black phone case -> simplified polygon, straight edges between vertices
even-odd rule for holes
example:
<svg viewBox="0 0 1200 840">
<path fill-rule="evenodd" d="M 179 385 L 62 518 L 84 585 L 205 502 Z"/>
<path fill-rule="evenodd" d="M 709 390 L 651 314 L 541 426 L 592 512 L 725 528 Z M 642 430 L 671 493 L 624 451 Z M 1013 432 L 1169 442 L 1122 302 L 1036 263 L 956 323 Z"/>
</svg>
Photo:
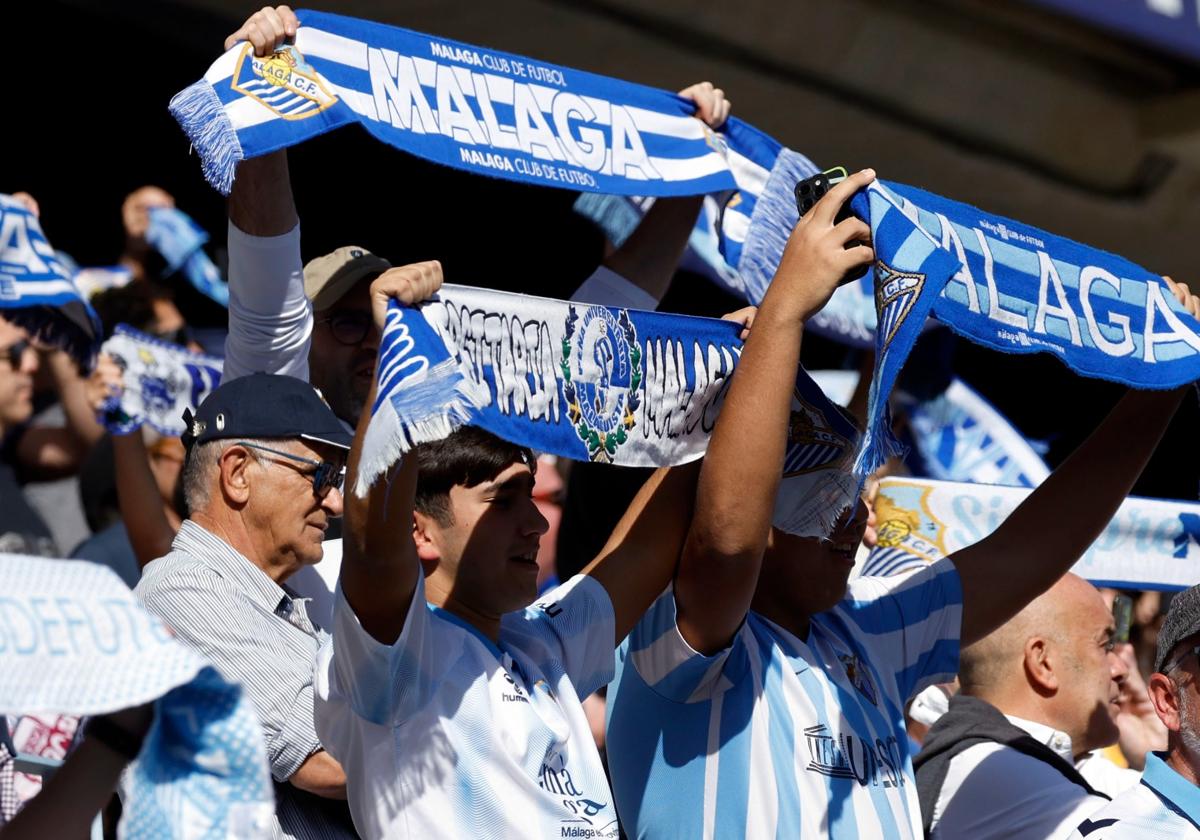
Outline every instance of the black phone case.
<svg viewBox="0 0 1200 840">
<path fill-rule="evenodd" d="M 834 185 L 827 172 L 821 172 L 800 181 L 795 185 L 794 192 L 799 216 L 803 217 Z M 840 281 L 840 285 L 858 280 L 866 274 L 868 266 L 863 267 L 849 273 Z M 851 218 L 852 214 L 848 200 L 840 209 L 834 220 L 835 225 L 846 219 Z M 860 246 L 858 242 L 847 243 L 847 248 Z"/>
</svg>

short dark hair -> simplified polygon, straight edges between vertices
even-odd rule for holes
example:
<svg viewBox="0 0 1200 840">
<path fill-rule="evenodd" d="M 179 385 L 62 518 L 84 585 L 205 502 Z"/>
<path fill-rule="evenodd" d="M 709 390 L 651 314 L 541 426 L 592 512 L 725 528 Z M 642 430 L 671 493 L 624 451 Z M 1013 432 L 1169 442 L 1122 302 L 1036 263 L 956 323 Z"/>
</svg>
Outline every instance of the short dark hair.
<svg viewBox="0 0 1200 840">
<path fill-rule="evenodd" d="M 449 504 L 449 491 L 454 486 L 472 487 L 492 479 L 514 463 L 527 463 L 532 471 L 536 471 L 536 462 L 531 449 L 510 442 L 480 428 L 472 426 L 464 426 L 442 440 L 422 444 L 415 448 L 419 468 L 414 508 L 443 526 L 454 523 Z"/>
<path fill-rule="evenodd" d="M 96 294 L 91 301 L 93 307 L 100 319 L 104 328 L 105 339 L 111 337 L 118 323 L 124 323 L 146 333 L 156 324 L 157 316 L 153 306 L 156 301 L 172 301 L 172 296 L 166 288 L 149 281 L 135 281 L 123 287 L 112 288 Z"/>
</svg>

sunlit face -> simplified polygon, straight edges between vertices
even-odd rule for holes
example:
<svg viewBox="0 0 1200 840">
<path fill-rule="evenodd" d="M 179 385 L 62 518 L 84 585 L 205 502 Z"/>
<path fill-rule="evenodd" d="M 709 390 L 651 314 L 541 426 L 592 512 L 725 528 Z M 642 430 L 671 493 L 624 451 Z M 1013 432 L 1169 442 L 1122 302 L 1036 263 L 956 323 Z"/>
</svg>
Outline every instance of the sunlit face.
<svg viewBox="0 0 1200 840">
<path fill-rule="evenodd" d="M 254 451 L 255 460 L 248 465 L 249 497 L 243 513 L 252 532 L 264 541 L 258 548 L 261 554 L 289 560 L 298 566 L 314 564 L 320 561 L 323 555 L 322 543 L 331 518 L 342 515 L 342 496 L 339 490 L 331 488 L 323 498 L 318 498 L 313 492 L 313 473 L 316 467 L 263 451 Z M 346 453 L 338 448 L 299 440 L 270 443 L 272 448 L 317 461 L 327 461 L 340 465 L 344 463 Z"/>
<path fill-rule="evenodd" d="M 371 314 L 369 290 L 369 282 L 362 280 L 328 309 L 316 312 L 309 361 L 311 383 L 320 390 L 337 416 L 356 425 L 369 395 L 380 336 Z M 338 339 L 338 334 L 329 319 L 339 316 L 352 323 L 356 320 L 365 325 L 364 336 L 358 343 L 348 344 Z"/>
<path fill-rule="evenodd" d="M 853 569 L 857 550 L 866 529 L 868 514 L 867 506 L 860 500 L 854 508 L 847 510 L 839 519 L 828 539 L 793 536 L 773 528 L 763 560 L 758 589 L 759 594 L 769 593 L 790 603 L 795 610 L 807 617 L 833 608 L 845 595 L 850 574 Z"/>
<path fill-rule="evenodd" d="M 38 367 L 38 357 L 33 347 L 28 345 L 23 352 L 16 353 L 16 349 L 29 339 L 26 331 L 0 318 L 0 430 L 11 428 L 29 420 L 33 410 L 33 376 Z"/>
<path fill-rule="evenodd" d="M 1059 700 L 1065 729 L 1072 738 L 1072 747 L 1077 754 L 1110 745 L 1117 740 L 1118 732 L 1116 722 L 1121 685 L 1127 673 L 1126 667 L 1114 650 L 1113 636 L 1115 625 L 1111 611 L 1098 591 L 1081 581 L 1080 594 L 1069 611 L 1070 618 L 1060 630 L 1059 639 L 1052 641 L 1051 656 L 1058 649 L 1064 665 L 1059 684 Z"/>
<path fill-rule="evenodd" d="M 441 577 L 440 585 L 454 600 L 487 614 L 499 615 L 523 608 L 536 600 L 538 569 L 536 560 L 540 538 L 548 530 L 548 523 L 533 500 L 534 475 L 528 465 L 517 461 L 490 480 L 471 487 L 454 485 L 449 492 L 449 507 L 453 522 L 443 525 L 423 515 L 419 519 L 429 538 L 421 550 L 423 560 L 437 559 L 437 567 L 433 574 Z"/>
</svg>

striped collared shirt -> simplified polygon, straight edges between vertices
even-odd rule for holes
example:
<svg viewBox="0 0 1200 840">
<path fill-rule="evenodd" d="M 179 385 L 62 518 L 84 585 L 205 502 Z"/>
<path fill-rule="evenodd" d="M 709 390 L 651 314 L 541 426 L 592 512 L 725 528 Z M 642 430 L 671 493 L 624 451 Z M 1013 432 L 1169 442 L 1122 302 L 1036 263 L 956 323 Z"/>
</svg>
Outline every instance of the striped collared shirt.
<svg viewBox="0 0 1200 840">
<path fill-rule="evenodd" d="M 174 540 L 171 552 L 149 564 L 134 592 L 147 609 L 161 617 L 182 640 L 209 658 L 226 678 L 241 683 L 254 704 L 263 732 L 277 800 L 275 837 L 320 840 L 355 836 L 345 803 L 313 796 L 285 782 L 321 746 L 314 731 L 312 674 L 315 656 L 326 635 L 308 619 L 305 599 L 298 598 L 224 541 L 190 520 L 186 520 Z"/>
<path fill-rule="evenodd" d="M 1165 762 L 1166 753 L 1148 753 L 1141 781 L 1117 797 L 1110 803 L 1082 822 L 1069 840 L 1177 840 L 1195 840 L 1200 837 L 1200 789 Z"/>
</svg>

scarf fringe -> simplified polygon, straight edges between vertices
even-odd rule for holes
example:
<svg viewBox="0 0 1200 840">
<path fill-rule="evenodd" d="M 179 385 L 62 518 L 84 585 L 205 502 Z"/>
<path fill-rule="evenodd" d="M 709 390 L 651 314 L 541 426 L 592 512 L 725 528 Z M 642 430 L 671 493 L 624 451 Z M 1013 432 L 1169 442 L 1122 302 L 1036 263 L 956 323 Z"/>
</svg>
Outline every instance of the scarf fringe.
<svg viewBox="0 0 1200 840">
<path fill-rule="evenodd" d="M 782 148 L 762 191 L 757 198 L 737 268 L 753 303 L 759 304 L 781 260 L 789 235 L 799 220 L 794 191 L 797 182 L 814 174 L 815 168 L 807 158 L 787 148 Z"/>
<path fill-rule="evenodd" d="M 786 492 L 787 482 L 781 484 L 772 521 L 774 526 L 796 536 L 826 538 L 833 531 L 838 519 L 846 509 L 853 505 L 861 492 L 864 481 L 859 474 L 830 469 L 826 471 L 826 478 L 818 485 L 811 488 L 802 502 L 788 497 Z"/>
<path fill-rule="evenodd" d="M 855 475 L 868 476 L 876 471 L 891 457 L 904 457 L 909 449 L 895 436 L 890 409 L 885 408 L 878 419 L 866 428 L 852 469 Z"/>
<path fill-rule="evenodd" d="M 420 382 L 402 384 L 399 390 L 383 403 L 371 419 L 364 439 L 353 492 L 357 498 L 364 498 L 377 478 L 406 453 L 419 444 L 443 439 L 470 422 L 475 412 L 487 404 L 488 392 L 462 374 L 455 359 L 450 358 L 427 370 Z"/>
<path fill-rule="evenodd" d="M 223 195 L 228 195 L 232 187 L 238 163 L 243 159 L 244 153 L 236 133 L 214 88 L 206 80 L 201 79 L 178 93 L 170 101 L 169 110 L 179 123 L 200 155 L 205 179 Z"/>
</svg>

